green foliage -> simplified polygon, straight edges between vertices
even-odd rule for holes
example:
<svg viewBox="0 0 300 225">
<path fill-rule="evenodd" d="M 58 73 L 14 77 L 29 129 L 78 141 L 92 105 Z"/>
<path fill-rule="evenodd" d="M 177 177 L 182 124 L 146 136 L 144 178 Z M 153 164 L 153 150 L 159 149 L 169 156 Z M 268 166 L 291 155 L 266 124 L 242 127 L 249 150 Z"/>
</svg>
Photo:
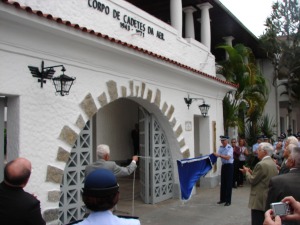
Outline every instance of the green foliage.
<svg viewBox="0 0 300 225">
<path fill-rule="evenodd" d="M 272 7 L 272 13 L 266 20 L 265 27 L 266 25 L 266 32 L 260 38 L 262 48 L 268 53 L 268 57 L 272 60 L 277 67 L 278 73 L 273 75 L 277 78 L 287 78 L 292 75 L 293 78 L 300 77 L 300 23 L 299 19 L 300 13 L 298 2 L 297 0 L 287 0 L 285 1 L 275 2 Z"/>
<path fill-rule="evenodd" d="M 226 80 L 236 84 L 238 84 L 237 90 L 232 92 L 227 93 L 223 100 L 224 126 L 225 133 L 227 133 L 228 128 L 231 127 L 238 126 L 239 134 L 245 134 L 245 121 L 250 121 L 253 126 L 256 127 L 261 114 L 268 99 L 269 90 L 264 79 L 256 65 L 256 61 L 251 49 L 241 44 L 237 44 L 236 46 L 222 45 L 217 47 L 225 50 L 229 56 L 227 60 L 219 63 L 223 67 L 219 72 L 225 76 Z"/>
<path fill-rule="evenodd" d="M 286 0 L 284 1 L 277 1 L 273 3 L 271 15 L 266 20 L 265 27 L 266 25 L 266 32 L 260 38 L 262 48 L 266 51 L 268 56 L 272 61 L 275 67 L 275 72 L 273 78 L 273 84 L 275 87 L 277 79 L 283 79 L 287 80 L 283 84 L 285 91 L 279 94 L 288 96 L 288 108 L 289 118 L 293 108 L 293 104 L 300 99 L 300 48 L 300 12 L 298 0 Z M 287 126 L 291 129 L 291 123 Z"/>
<path fill-rule="evenodd" d="M 266 23 L 267 31 L 270 31 L 278 36 L 286 36 L 288 39 L 288 41 L 294 39 L 294 40 L 298 38 L 299 32 L 299 11 L 298 0 L 287 0 L 283 1 L 278 1 L 273 4 L 272 8 L 272 12 L 270 16 L 266 19 Z"/>
<path fill-rule="evenodd" d="M 229 99 L 232 99 L 231 93 L 227 93 L 223 100 L 223 115 L 224 127 L 233 127 L 237 125 L 238 123 L 238 115 L 236 114 L 238 107 L 236 104 L 236 102 L 233 102 Z M 226 134 L 226 131 L 225 132 Z"/>
<path fill-rule="evenodd" d="M 259 123 L 260 124 L 261 132 L 269 138 L 273 138 L 271 137 L 276 134 L 274 131 L 274 127 L 276 126 L 273 120 L 273 118 L 270 118 L 269 115 L 265 115 L 261 117 Z"/>
<path fill-rule="evenodd" d="M 256 143 L 257 137 L 257 135 L 261 133 L 261 131 L 259 127 L 255 125 L 250 121 L 248 120 L 245 125 L 245 133 L 247 138 L 246 139 L 249 146 L 251 146 Z"/>
</svg>

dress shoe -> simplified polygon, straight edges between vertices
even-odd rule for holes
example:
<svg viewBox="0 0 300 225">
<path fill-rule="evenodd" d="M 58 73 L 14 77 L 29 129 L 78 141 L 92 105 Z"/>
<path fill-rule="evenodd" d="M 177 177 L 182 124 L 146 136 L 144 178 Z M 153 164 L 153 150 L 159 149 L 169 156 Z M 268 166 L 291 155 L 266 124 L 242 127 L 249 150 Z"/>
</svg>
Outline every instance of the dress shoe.
<svg viewBox="0 0 300 225">
<path fill-rule="evenodd" d="M 224 206 L 230 206 L 231 204 L 227 202 L 226 202 Z"/>
<path fill-rule="evenodd" d="M 220 202 L 217 202 L 217 204 L 221 204 L 226 203 L 222 201 L 218 201 Z"/>
</svg>

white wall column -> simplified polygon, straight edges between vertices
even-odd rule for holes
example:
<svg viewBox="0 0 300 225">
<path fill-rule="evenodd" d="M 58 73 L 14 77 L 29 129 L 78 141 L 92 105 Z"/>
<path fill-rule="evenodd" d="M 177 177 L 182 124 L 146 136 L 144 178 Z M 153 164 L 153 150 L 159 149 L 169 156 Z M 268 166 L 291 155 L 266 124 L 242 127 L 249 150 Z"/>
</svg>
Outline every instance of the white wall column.
<svg viewBox="0 0 300 225">
<path fill-rule="evenodd" d="M 234 39 L 234 37 L 232 36 L 226 36 L 228 37 L 223 37 L 224 41 L 225 39 L 225 44 L 230 45 L 228 46 L 232 46 L 232 42 Z M 226 60 L 228 60 L 229 56 L 227 52 L 226 53 Z"/>
<path fill-rule="evenodd" d="M 191 38 L 195 39 L 195 35 L 194 22 L 193 13 L 197 10 L 194 7 L 190 6 L 183 9 L 183 10 L 185 14 L 185 37 L 187 38 Z"/>
<path fill-rule="evenodd" d="M 229 139 L 236 138 L 237 140 L 238 136 L 238 127 L 236 126 L 234 127 L 229 127 L 228 130 L 228 136 L 231 138 Z"/>
<path fill-rule="evenodd" d="M 210 20 L 209 9 L 213 7 L 212 6 L 210 3 L 205 3 L 197 5 L 201 10 L 201 43 L 205 45 L 210 51 L 211 48 L 211 35 Z"/>
<path fill-rule="evenodd" d="M 180 0 L 170 0 L 170 8 L 171 24 L 178 32 L 178 34 L 181 38 L 182 34 L 182 1 Z"/>
<path fill-rule="evenodd" d="M 232 42 L 234 39 L 234 37 L 232 36 L 226 36 L 228 37 L 223 37 L 223 39 L 224 39 L 226 44 L 230 46 L 232 46 Z"/>
</svg>

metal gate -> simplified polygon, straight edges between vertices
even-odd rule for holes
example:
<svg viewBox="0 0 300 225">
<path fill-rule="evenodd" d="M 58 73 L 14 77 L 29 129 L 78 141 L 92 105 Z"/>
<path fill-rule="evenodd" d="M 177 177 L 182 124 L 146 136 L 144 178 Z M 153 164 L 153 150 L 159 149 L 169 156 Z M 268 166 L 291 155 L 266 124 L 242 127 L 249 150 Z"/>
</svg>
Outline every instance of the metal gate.
<svg viewBox="0 0 300 225">
<path fill-rule="evenodd" d="M 139 133 L 140 155 L 142 156 L 139 161 L 140 169 L 139 167 L 140 179 L 140 195 L 144 202 L 146 203 L 150 203 L 150 184 L 149 180 L 150 168 L 150 164 L 149 143 L 149 121 L 150 115 L 144 110 L 140 107 L 139 110 Z"/>
<path fill-rule="evenodd" d="M 141 108 L 140 107 L 139 114 L 140 144 L 140 151 L 141 155 L 140 164 L 140 172 L 141 192 L 140 194 L 145 203 L 149 203 L 154 204 L 168 199 L 173 197 L 173 170 L 171 156 L 169 151 L 169 147 L 166 136 L 154 115 L 151 115 Z"/>
<path fill-rule="evenodd" d="M 64 172 L 63 180 L 61 186 L 61 195 L 59 205 L 60 210 L 59 213 L 59 218 L 62 223 L 66 224 L 83 218 L 85 213 L 85 208 L 84 204 L 81 199 L 81 190 L 83 186 L 85 166 L 93 162 L 92 153 L 93 146 L 92 145 L 92 122 L 88 121 L 79 136 L 74 145 L 67 163 Z"/>
</svg>

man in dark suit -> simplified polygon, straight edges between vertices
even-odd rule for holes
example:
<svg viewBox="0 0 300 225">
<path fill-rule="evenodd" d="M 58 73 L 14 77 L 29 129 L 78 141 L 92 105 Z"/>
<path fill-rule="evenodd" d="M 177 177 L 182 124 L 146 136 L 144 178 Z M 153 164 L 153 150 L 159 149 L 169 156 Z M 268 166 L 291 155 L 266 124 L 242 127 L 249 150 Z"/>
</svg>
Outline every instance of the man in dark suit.
<svg viewBox="0 0 300 225">
<path fill-rule="evenodd" d="M 253 170 L 244 166 L 243 169 L 239 169 L 246 175 L 246 180 L 250 183 L 251 187 L 248 207 L 251 209 L 251 217 L 252 225 L 263 225 L 265 208 L 266 208 L 266 200 L 267 198 L 268 186 L 270 179 L 278 174 L 278 171 L 275 163 L 271 157 L 273 150 L 273 146 L 269 143 L 263 142 L 259 144 L 257 152 L 258 158 L 260 161 L 256 165 Z"/>
<path fill-rule="evenodd" d="M 291 169 L 288 173 L 273 177 L 270 181 L 269 185 L 268 196 L 266 204 L 266 209 L 270 209 L 270 204 L 276 202 L 280 202 L 284 197 L 288 196 L 292 196 L 298 201 L 300 201 L 300 191 L 299 193 L 300 185 L 300 148 L 298 147 L 294 147 L 291 151 L 291 152 L 287 160 L 286 165 Z M 295 222 L 288 221 L 283 223 L 287 224 L 300 224 L 300 221 L 296 222 Z"/>
<path fill-rule="evenodd" d="M 126 167 L 122 167 L 118 165 L 114 161 L 110 161 L 110 150 L 108 145 L 107 145 L 102 144 L 97 147 L 97 153 L 96 151 L 97 157 L 97 161 L 87 166 L 86 165 L 85 174 L 85 178 L 91 172 L 99 168 L 102 168 L 107 169 L 112 171 L 116 177 L 121 177 L 130 175 L 137 167 L 136 163 L 138 160 L 138 156 L 133 156 L 132 159 L 131 163 L 127 166 Z"/>
<path fill-rule="evenodd" d="M 6 165 L 4 169 L 4 181 L 0 185 L 0 223 L 4 225 L 44 225 L 46 224 L 41 215 L 40 202 L 32 195 L 24 191 L 23 189 L 26 185 L 29 179 L 31 172 L 31 162 L 24 158 L 17 158 Z"/>
</svg>

